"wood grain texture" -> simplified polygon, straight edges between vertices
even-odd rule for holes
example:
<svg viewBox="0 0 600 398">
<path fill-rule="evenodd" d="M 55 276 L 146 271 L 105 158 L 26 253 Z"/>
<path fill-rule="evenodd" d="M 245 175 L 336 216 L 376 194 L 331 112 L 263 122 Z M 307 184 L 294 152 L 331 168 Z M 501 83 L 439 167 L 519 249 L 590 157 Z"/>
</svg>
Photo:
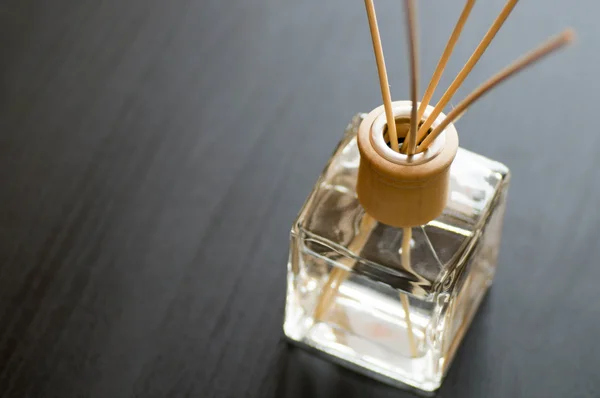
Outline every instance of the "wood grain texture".
<svg viewBox="0 0 600 398">
<path fill-rule="evenodd" d="M 362 1 L 135 0 L 0 0 L 0 396 L 5 397 L 400 397 L 412 395 L 382 385 L 287 345 L 281 340 L 288 236 L 291 223 L 353 113 L 372 109 L 381 102 Z M 594 397 L 600 394 L 598 371 L 600 302 L 596 298 L 600 252 L 600 188 L 597 165 L 600 136 L 596 130 L 600 29 L 595 18 L 600 9 L 597 1 L 522 1 L 456 97 L 457 101 L 508 62 L 567 25 L 576 27 L 579 44 L 508 83 L 468 112 L 458 126 L 462 146 L 509 164 L 513 175 L 499 269 L 494 286 L 467 335 L 439 397 Z M 394 99 L 408 99 L 408 71 L 401 2 L 380 2 L 377 6 Z M 461 9 L 457 1 L 421 7 L 421 65 L 424 78 L 431 74 Z M 446 88 L 504 3 L 500 0 L 477 4 L 439 86 Z"/>
</svg>

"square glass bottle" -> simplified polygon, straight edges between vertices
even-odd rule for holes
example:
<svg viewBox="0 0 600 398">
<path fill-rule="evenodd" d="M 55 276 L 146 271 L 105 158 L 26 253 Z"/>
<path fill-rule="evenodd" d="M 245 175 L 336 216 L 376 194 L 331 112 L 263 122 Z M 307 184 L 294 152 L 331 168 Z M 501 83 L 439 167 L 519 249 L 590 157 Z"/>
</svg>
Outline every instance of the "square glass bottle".
<svg viewBox="0 0 600 398">
<path fill-rule="evenodd" d="M 412 386 L 424 391 L 434 391 L 439 387 L 457 348 L 493 278 L 500 241 L 509 174 L 504 165 L 460 148 L 450 164 L 446 191 L 441 190 L 443 210 L 430 221 L 411 227 L 397 227 L 377 221 L 362 205 L 356 190 L 361 158 L 357 134 L 366 115 L 357 115 L 348 127 L 341 141 L 309 196 L 292 228 L 288 272 L 284 333 L 292 341 L 327 354 L 331 360 L 388 383 Z M 404 101 L 393 104 L 396 121 L 411 114 Z M 384 127 L 380 133 L 387 140 Z"/>
</svg>

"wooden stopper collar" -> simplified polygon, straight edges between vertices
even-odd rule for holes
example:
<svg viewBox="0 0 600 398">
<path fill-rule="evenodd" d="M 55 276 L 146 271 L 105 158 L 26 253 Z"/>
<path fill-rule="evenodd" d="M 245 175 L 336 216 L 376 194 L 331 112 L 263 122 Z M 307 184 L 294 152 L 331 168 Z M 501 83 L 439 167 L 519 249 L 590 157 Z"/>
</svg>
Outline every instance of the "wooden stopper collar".
<svg viewBox="0 0 600 398">
<path fill-rule="evenodd" d="M 412 227 L 425 224 L 438 217 L 446 206 L 449 190 L 450 166 L 456 155 L 458 148 L 458 134 L 453 124 L 449 124 L 426 151 L 411 156 L 395 152 L 388 146 L 387 135 L 387 126 L 384 108 L 380 106 L 369 113 L 360 125 L 358 133 L 358 146 L 361 156 L 357 184 L 358 199 L 368 214 L 380 222 L 396 227 Z M 392 106 L 399 138 L 404 138 L 408 132 L 412 105 L 412 101 L 396 101 Z M 431 127 L 435 128 L 446 116 L 441 113 Z M 429 105 L 424 114 L 425 119 L 434 108 Z"/>
</svg>

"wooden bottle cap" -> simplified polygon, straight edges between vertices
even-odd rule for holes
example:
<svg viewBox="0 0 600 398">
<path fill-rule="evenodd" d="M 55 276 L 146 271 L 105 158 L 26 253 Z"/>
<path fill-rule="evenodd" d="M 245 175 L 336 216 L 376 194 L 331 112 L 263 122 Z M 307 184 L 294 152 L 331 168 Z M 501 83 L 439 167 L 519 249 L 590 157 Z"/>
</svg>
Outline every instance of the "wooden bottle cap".
<svg viewBox="0 0 600 398">
<path fill-rule="evenodd" d="M 358 199 L 368 214 L 380 222 L 396 227 L 412 227 L 425 224 L 439 216 L 445 207 L 448 199 L 450 166 L 456 155 L 458 148 L 458 135 L 453 123 L 449 124 L 425 151 L 411 156 L 393 151 L 389 146 L 386 117 L 384 107 L 380 106 L 369 113 L 360 125 L 358 133 L 358 145 L 361 157 L 357 183 Z M 398 101 L 391 104 L 396 122 L 399 139 L 406 136 L 409 130 L 412 101 Z M 440 114 L 432 125 L 433 129 L 442 122 L 446 115 Z M 428 105 L 423 118 L 427 118 L 434 108 Z"/>
</svg>

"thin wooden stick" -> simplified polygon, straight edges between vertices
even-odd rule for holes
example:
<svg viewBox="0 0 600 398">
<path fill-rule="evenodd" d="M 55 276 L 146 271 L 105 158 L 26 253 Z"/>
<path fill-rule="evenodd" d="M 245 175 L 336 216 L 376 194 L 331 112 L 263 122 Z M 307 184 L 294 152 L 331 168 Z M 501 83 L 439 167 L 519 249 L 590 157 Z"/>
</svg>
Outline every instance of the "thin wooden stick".
<svg viewBox="0 0 600 398">
<path fill-rule="evenodd" d="M 460 16 L 443 52 L 426 90 L 420 105 L 417 119 L 420 121 L 437 87 L 456 44 L 461 34 L 465 24 L 475 3 L 475 0 L 467 0 Z"/>
<path fill-rule="evenodd" d="M 466 113 L 467 109 L 465 109 L 465 110 L 456 116 L 453 122 L 454 123 L 458 122 Z"/>
<path fill-rule="evenodd" d="M 388 127 L 388 132 L 392 149 L 397 152 L 399 151 L 398 138 L 396 129 L 395 118 L 393 113 L 388 79 L 383 52 L 373 0 L 365 0 L 365 4 L 369 23 L 371 36 L 376 60 L 382 96 Z"/>
<path fill-rule="evenodd" d="M 418 112 L 417 105 L 419 73 L 418 58 L 418 43 L 417 22 L 415 0 L 405 0 L 405 11 L 407 22 L 409 44 L 410 66 L 411 92 L 412 108 L 411 113 L 410 130 L 408 131 L 400 151 L 409 155 L 413 155 L 416 151 L 417 141 L 418 120 L 417 116 Z"/>
<path fill-rule="evenodd" d="M 405 320 L 407 328 L 408 340 L 410 352 L 412 357 L 418 357 L 418 352 L 413 330 L 412 323 L 410 319 L 410 308 L 408 296 L 404 293 L 398 293 L 405 313 Z M 410 253 L 411 249 L 410 245 L 412 237 L 412 228 L 403 228 L 402 247 L 401 259 L 403 267 L 410 269 L 411 267 Z"/>
<path fill-rule="evenodd" d="M 433 123 L 440 114 L 477 63 L 506 20 L 515 6 L 518 0 L 509 0 L 486 34 L 469 59 L 450 86 L 439 101 L 430 115 L 420 128 L 417 139 L 419 143 L 423 138 Z"/>
<path fill-rule="evenodd" d="M 419 150 L 425 150 L 442 131 L 459 116 L 472 104 L 480 98 L 505 80 L 526 68 L 532 65 L 546 56 L 572 42 L 575 35 L 572 29 L 568 29 L 557 36 L 549 40 L 523 57 L 504 69 L 480 86 L 456 106 L 447 116 L 425 139 L 419 147 Z"/>
<path fill-rule="evenodd" d="M 335 296 L 338 292 L 340 286 L 348 277 L 356 262 L 348 257 L 344 257 L 340 262 L 346 268 L 336 268 L 331 272 L 327 281 L 323 286 L 321 295 L 315 309 L 313 318 L 317 321 L 322 321 L 324 316 L 329 309 Z M 362 218 L 358 233 L 348 246 L 350 252 L 358 256 L 362 250 L 376 225 L 378 222 L 366 213 Z"/>
</svg>

